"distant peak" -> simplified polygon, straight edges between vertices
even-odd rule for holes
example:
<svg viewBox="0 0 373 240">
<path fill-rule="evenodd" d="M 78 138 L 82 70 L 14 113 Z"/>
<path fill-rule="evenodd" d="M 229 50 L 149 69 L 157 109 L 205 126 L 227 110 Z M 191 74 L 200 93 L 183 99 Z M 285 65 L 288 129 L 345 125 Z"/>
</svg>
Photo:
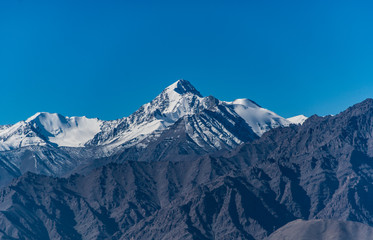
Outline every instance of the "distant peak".
<svg viewBox="0 0 373 240">
<path fill-rule="evenodd" d="M 202 96 L 199 92 L 189 81 L 182 79 L 180 79 L 166 88 L 165 90 L 168 91 L 173 91 L 181 95 L 189 93 L 191 93 L 199 96 L 202 97 Z"/>
<path fill-rule="evenodd" d="M 290 123 L 294 124 L 301 125 L 309 118 L 303 115 L 298 115 L 293 117 L 287 118 L 287 119 Z"/>
<path fill-rule="evenodd" d="M 234 104 L 238 105 L 242 105 L 246 107 L 252 107 L 256 108 L 257 107 L 262 107 L 255 102 L 251 100 L 246 98 L 241 98 L 243 99 L 237 99 L 232 102 Z"/>
</svg>

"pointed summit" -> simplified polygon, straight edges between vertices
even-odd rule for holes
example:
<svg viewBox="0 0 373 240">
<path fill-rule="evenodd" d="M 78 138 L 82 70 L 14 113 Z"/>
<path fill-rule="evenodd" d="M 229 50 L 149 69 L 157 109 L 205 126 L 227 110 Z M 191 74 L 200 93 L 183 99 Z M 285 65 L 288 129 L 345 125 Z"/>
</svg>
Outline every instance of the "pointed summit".
<svg viewBox="0 0 373 240">
<path fill-rule="evenodd" d="M 186 93 L 191 93 L 196 95 L 200 97 L 202 97 L 202 96 L 198 90 L 188 81 L 183 79 L 180 79 L 166 88 L 165 91 L 173 91 L 181 95 L 188 94 Z"/>
</svg>

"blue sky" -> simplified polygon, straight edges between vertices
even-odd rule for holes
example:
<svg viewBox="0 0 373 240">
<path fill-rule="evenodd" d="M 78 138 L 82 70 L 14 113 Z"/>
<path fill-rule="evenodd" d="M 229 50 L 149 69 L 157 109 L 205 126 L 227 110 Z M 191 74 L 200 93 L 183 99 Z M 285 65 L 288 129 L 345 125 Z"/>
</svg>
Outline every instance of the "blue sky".
<svg viewBox="0 0 373 240">
<path fill-rule="evenodd" d="M 373 1 L 209 1 L 165 1 L 63 0 L 0 0 L 0 124 L 14 123 L 30 116 L 39 111 L 57 112 L 67 116 L 84 115 L 108 120 L 128 116 L 143 104 L 151 100 L 167 86 L 181 78 L 187 79 L 204 95 L 212 95 L 222 100 L 233 100 L 237 98 L 249 98 L 285 117 L 301 114 L 310 115 L 336 114 L 353 104 L 373 96 L 373 13 Z"/>
</svg>

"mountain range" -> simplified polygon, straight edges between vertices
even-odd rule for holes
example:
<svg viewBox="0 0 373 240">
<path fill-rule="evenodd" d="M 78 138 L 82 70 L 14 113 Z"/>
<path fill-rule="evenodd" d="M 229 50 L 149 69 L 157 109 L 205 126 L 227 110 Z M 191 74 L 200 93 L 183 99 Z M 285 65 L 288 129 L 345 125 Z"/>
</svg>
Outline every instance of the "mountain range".
<svg viewBox="0 0 373 240">
<path fill-rule="evenodd" d="M 371 239 L 373 221 L 373 99 L 368 99 L 351 107 L 336 115 L 322 117 L 314 115 L 307 119 L 300 117 L 285 119 L 247 99 L 224 102 L 210 96 L 205 98 L 187 81 L 181 80 L 167 88 L 151 102 L 146 104 L 127 118 L 111 121 L 81 118 L 68 118 L 55 114 L 39 114 L 12 126 L 2 126 L 1 135 L 23 124 L 29 127 L 28 134 L 13 135 L 10 139 L 28 138 L 27 145 L 14 146 L 1 152 L 1 159 L 7 159 L 9 166 L 2 162 L 1 172 L 16 172 L 3 185 L 0 195 L 0 239 L 248 239 L 252 240 L 277 239 Z M 76 132 L 85 132 L 82 138 L 73 138 Z M 54 170 L 42 172 L 42 168 Z"/>
<path fill-rule="evenodd" d="M 250 99 L 238 99 L 232 102 L 221 101 L 211 96 L 203 97 L 187 80 L 179 80 L 168 87 L 151 102 L 143 105 L 135 112 L 128 117 L 116 120 L 108 121 L 83 117 L 66 117 L 56 113 L 39 112 L 26 120 L 12 125 L 0 126 L 0 167 L 0 186 L 6 185 L 14 178 L 20 176 L 27 171 L 54 176 L 60 176 L 84 169 L 91 169 L 106 162 L 94 159 L 109 158 L 113 161 L 120 156 L 120 161 L 130 160 L 151 161 L 191 159 L 201 155 L 225 149 L 232 149 L 245 142 L 254 140 L 270 129 L 281 126 L 287 126 L 291 123 L 301 123 L 305 117 L 285 119 L 270 111 L 261 107 Z"/>
</svg>

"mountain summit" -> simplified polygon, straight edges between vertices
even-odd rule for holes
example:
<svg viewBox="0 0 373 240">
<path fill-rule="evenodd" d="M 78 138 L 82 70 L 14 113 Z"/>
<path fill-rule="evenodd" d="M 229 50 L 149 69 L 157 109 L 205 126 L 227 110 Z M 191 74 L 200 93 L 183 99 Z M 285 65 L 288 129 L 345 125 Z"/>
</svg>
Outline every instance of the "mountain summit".
<svg viewBox="0 0 373 240">
<path fill-rule="evenodd" d="M 194 94 L 200 97 L 202 97 L 198 90 L 196 90 L 194 86 L 188 81 L 186 80 L 182 79 L 180 80 L 179 80 L 167 87 L 164 91 L 173 91 L 181 95 L 188 93 Z"/>
</svg>

